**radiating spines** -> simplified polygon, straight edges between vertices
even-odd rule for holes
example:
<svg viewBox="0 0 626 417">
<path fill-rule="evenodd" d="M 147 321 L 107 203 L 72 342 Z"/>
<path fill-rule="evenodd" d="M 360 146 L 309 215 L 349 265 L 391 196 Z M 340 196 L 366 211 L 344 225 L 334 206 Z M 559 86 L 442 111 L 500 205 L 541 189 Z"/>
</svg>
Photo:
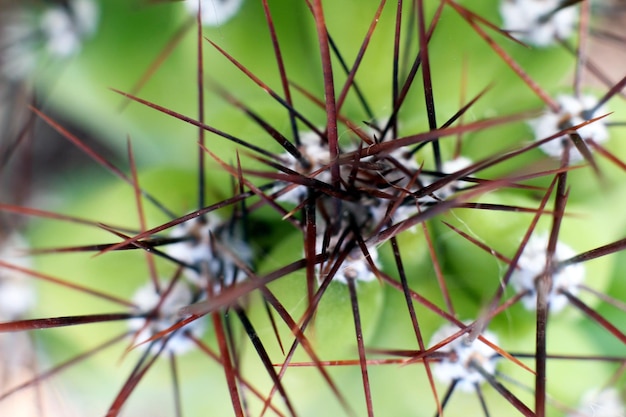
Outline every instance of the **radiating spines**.
<svg viewBox="0 0 626 417">
<path fill-rule="evenodd" d="M 247 275 L 241 266 L 251 267 L 253 260 L 253 252 L 249 245 L 244 241 L 242 235 L 241 224 L 224 221 L 217 216 L 212 214 L 187 221 L 175 227 L 171 233 L 171 237 L 184 239 L 182 241 L 174 244 L 168 245 L 167 252 L 173 259 L 182 263 L 184 268 L 183 273 L 189 281 L 203 289 L 210 285 L 214 293 L 219 293 L 224 287 L 228 287 L 245 279 Z"/>
<path fill-rule="evenodd" d="M 318 215 L 317 221 L 316 252 L 328 254 L 328 261 L 324 262 L 321 267 L 316 267 L 319 281 L 323 281 L 338 261 L 342 263 L 333 275 L 333 280 L 346 284 L 348 280 L 368 282 L 376 278 L 371 266 L 381 267 L 378 260 L 378 249 L 374 246 L 367 246 L 367 255 L 359 245 L 359 241 L 364 245 L 365 238 L 375 225 L 376 220 L 373 216 L 374 210 L 364 201 L 356 202 L 350 202 L 334 199 L 323 201 L 323 212 Z"/>
<path fill-rule="evenodd" d="M 182 319 L 178 314 L 179 309 L 197 301 L 197 296 L 188 284 L 179 280 L 169 285 L 165 281 L 161 287 L 165 290 L 161 293 L 157 292 L 153 285 L 149 283 L 143 286 L 136 291 L 132 299 L 137 306 L 136 314 L 146 316 L 128 320 L 128 327 L 133 331 L 138 332 L 134 339 L 141 344 L 160 332 L 166 330 Z M 181 329 L 167 335 L 153 344 L 147 344 L 142 346 L 151 346 L 156 352 L 164 345 L 164 349 L 175 354 L 184 354 L 196 346 L 192 340 L 185 336 L 187 332 L 195 337 L 200 339 L 206 328 L 203 318 L 186 325 Z"/>
<path fill-rule="evenodd" d="M 330 172 L 326 168 L 330 162 L 328 144 L 322 140 L 319 136 L 313 132 L 304 132 L 300 134 L 300 143 L 298 150 L 302 156 L 301 160 L 295 159 L 293 155 L 287 152 L 279 156 L 285 167 L 306 176 L 310 176 L 322 182 L 326 183 L 330 183 Z M 307 188 L 301 184 L 296 186 L 279 182 L 275 188 L 276 193 L 287 186 L 289 186 L 288 190 L 279 194 L 277 200 L 299 205 L 306 197 L 307 193 Z"/>
<path fill-rule="evenodd" d="M 558 132 L 580 124 L 593 118 L 602 116 L 608 113 L 607 109 L 603 106 L 598 107 L 598 100 L 592 95 L 586 95 L 579 97 L 561 94 L 556 99 L 560 107 L 559 112 L 548 111 L 541 117 L 529 121 L 536 140 L 541 140 L 552 136 Z M 570 163 L 582 162 L 584 158 L 574 145 L 568 135 L 564 135 L 540 145 L 541 150 L 553 158 L 561 159 L 565 146 L 569 147 L 569 159 Z M 576 131 L 584 141 L 592 141 L 598 144 L 606 142 L 609 138 L 609 134 L 606 124 L 606 119 L 600 119 L 587 124 Z"/>
<path fill-rule="evenodd" d="M 471 340 L 468 334 L 463 334 L 435 351 L 443 356 L 441 360 L 432 365 L 433 374 L 438 381 L 447 384 L 455 383 L 455 387 L 465 392 L 475 392 L 476 386 L 486 382 L 485 377 L 476 368 L 480 367 L 486 374 L 495 375 L 499 355 L 492 348 L 479 339 Z M 452 324 L 446 324 L 437 330 L 432 336 L 430 345 L 433 346 L 452 336 L 462 329 Z M 494 344 L 498 345 L 498 338 L 492 333 L 486 330 L 482 336 Z"/>
<path fill-rule="evenodd" d="M 452 174 L 467 168 L 473 164 L 472 160 L 463 156 L 457 156 L 459 157 L 445 161 L 442 165 L 441 171 L 441 176 L 435 176 L 424 174 L 421 176 L 423 185 L 426 186 L 430 185 L 437 180 L 444 177 L 448 174 Z M 423 200 L 423 202 L 434 202 L 446 200 L 448 198 L 456 192 L 466 187 L 468 185 L 461 181 L 454 181 L 436 190 L 432 196 L 426 196 Z"/>
<path fill-rule="evenodd" d="M 551 312 L 559 312 L 568 304 L 568 298 L 560 292 L 564 290 L 574 295 L 578 293 L 578 285 L 583 283 L 585 276 L 585 267 L 581 264 L 574 264 L 553 270 L 547 270 L 548 266 L 547 257 L 548 239 L 547 235 L 538 235 L 530 238 L 525 247 L 520 257 L 515 270 L 512 275 L 510 283 L 517 293 L 526 293 L 521 300 L 526 309 L 533 311 L 537 308 L 537 286 L 538 280 L 543 279 L 546 273 L 551 277 L 552 286 L 548 296 L 549 307 Z M 558 262 L 572 257 L 577 253 L 565 243 L 558 241 L 556 247 L 553 262 Z"/>
</svg>

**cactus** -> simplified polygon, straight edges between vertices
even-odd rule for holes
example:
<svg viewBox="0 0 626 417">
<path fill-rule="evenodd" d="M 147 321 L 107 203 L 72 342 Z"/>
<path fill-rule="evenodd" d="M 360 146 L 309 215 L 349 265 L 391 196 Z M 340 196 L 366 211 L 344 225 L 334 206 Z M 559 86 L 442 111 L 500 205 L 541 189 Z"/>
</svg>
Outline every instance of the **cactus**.
<svg viewBox="0 0 626 417">
<path fill-rule="evenodd" d="M 619 139 L 625 79 L 614 81 L 590 52 L 596 42 L 620 36 L 599 28 L 606 10 L 623 11 L 603 1 L 511 0 L 475 2 L 456 0 L 301 2 L 280 0 L 172 1 L 71 0 L 4 6 L 21 18 L 3 24 L 6 52 L 0 63 L 6 81 L 33 93 L 24 131 L 32 128 L 32 148 L 41 140 L 34 119 L 56 131 L 59 148 L 80 150 L 85 162 L 41 188 L 37 177 L 54 176 L 59 167 L 50 163 L 36 170 L 30 200 L 17 199 L 12 182 L 2 190 L 1 215 L 27 220 L 25 226 L 6 226 L 25 234 L 29 248 L 8 239 L 1 244 L 34 258 L 32 266 L 17 255 L 0 256 L 0 299 L 6 294 L 4 279 L 36 283 L 38 303 L 2 317 L 1 336 L 29 335 L 22 342 L 35 352 L 22 377 L 8 372 L 0 385 L 0 411 L 32 413 L 28 407 L 63 415 L 266 415 L 289 416 L 346 415 L 431 415 L 622 416 L 623 286 L 620 279 L 626 221 L 622 208 L 625 151 Z M 18 178 L 27 169 L 29 145 L 16 133 L 2 150 L 4 178 Z M 22 359 L 3 345 L 3 370 Z M 589 86 L 592 75 L 603 85 Z M 29 33 L 28 41 L 11 35 Z"/>
</svg>

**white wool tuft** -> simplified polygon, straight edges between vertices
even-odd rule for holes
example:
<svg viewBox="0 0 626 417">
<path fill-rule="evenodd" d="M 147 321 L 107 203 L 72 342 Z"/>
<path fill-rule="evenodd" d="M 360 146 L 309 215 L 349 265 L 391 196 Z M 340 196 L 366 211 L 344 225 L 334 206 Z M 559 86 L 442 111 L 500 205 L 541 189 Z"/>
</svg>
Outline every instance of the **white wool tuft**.
<svg viewBox="0 0 626 417">
<path fill-rule="evenodd" d="M 183 318 L 178 315 L 179 309 L 187 306 L 194 302 L 193 295 L 189 287 L 184 283 L 178 281 L 164 299 L 155 317 L 150 319 L 136 318 L 129 320 L 128 325 L 132 331 L 138 331 L 143 328 L 135 340 L 140 343 L 151 338 L 154 334 L 167 329 Z M 171 336 L 164 337 L 167 341 L 166 350 L 177 354 L 184 354 L 195 347 L 195 343 L 183 334 L 183 330 L 192 334 L 196 337 L 201 337 L 205 330 L 204 319 L 199 319 L 188 324 Z M 157 294 L 151 282 L 137 290 L 132 301 L 137 305 L 139 313 L 148 313 L 158 305 L 161 295 Z M 163 292 L 169 284 L 164 281 L 160 287 Z M 161 347 L 160 343 L 155 343 L 152 350 L 156 351 Z M 148 343 L 142 346 L 149 346 Z"/>
<path fill-rule="evenodd" d="M 243 2 L 243 0 L 200 0 L 200 5 L 198 0 L 185 0 L 185 6 L 190 14 L 197 15 L 199 7 L 201 7 L 201 18 L 203 26 L 220 26 L 228 21 L 235 16 L 240 9 Z"/>
<path fill-rule="evenodd" d="M 572 36 L 578 20 L 578 13 L 576 8 L 571 6 L 563 8 L 554 14 L 550 14 L 559 7 L 560 0 L 503 0 L 500 5 L 500 12 L 503 19 L 503 28 L 508 31 L 519 40 L 535 46 L 544 47 L 554 45 L 557 39 L 566 39 Z"/>
<path fill-rule="evenodd" d="M 536 140 L 541 140 L 551 136 L 565 128 L 564 121 L 571 126 L 575 126 L 591 118 L 607 114 L 606 108 L 602 106 L 592 114 L 584 114 L 595 108 L 598 102 L 595 97 L 588 95 L 578 98 L 567 95 L 561 95 L 557 97 L 557 101 L 561 108 L 558 113 L 549 112 L 540 117 L 529 122 Z M 570 140 L 568 134 L 556 138 L 540 146 L 541 150 L 553 158 L 561 159 L 565 141 L 569 141 L 569 163 L 583 162 L 583 157 Z M 592 140 L 598 144 L 608 141 L 609 135 L 605 118 L 588 124 L 576 131 L 584 141 Z"/>
<path fill-rule="evenodd" d="M 451 355 L 432 365 L 433 375 L 442 383 L 449 384 L 458 379 L 456 388 L 466 392 L 475 392 L 475 384 L 482 384 L 486 379 L 471 365 L 472 361 L 483 368 L 486 373 L 493 375 L 496 370 L 498 355 L 493 349 L 479 339 L 469 342 L 468 335 L 464 334 L 436 351 Z M 435 345 L 456 333 L 460 330 L 456 325 L 448 324 L 437 330 L 431 339 L 430 347 Z M 498 343 L 497 337 L 489 331 L 485 331 L 482 336 L 494 344 Z"/>
<path fill-rule="evenodd" d="M 514 271 L 510 282 L 517 293 L 529 291 L 521 300 L 525 308 L 532 311 L 536 310 L 537 296 L 535 279 L 544 272 L 546 264 L 546 252 L 548 244 L 548 235 L 535 236 L 530 238 L 518 262 L 518 268 Z M 563 289 L 574 295 L 578 293 L 578 285 L 584 281 L 585 271 L 583 264 L 573 264 L 556 271 L 552 276 L 552 288 L 548 296 L 549 303 L 551 312 L 559 312 L 565 307 L 568 301 L 567 297 L 559 292 Z M 574 250 L 561 242 L 557 242 L 554 258 L 556 262 L 571 258 L 576 254 Z"/>
</svg>

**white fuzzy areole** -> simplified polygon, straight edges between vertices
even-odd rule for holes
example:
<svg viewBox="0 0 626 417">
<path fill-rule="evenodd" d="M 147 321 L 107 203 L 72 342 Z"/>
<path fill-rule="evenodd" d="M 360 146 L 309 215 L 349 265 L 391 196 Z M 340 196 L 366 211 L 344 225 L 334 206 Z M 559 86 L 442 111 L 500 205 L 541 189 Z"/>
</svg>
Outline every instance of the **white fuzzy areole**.
<svg viewBox="0 0 626 417">
<path fill-rule="evenodd" d="M 70 56 L 76 53 L 80 48 L 81 43 L 79 34 L 75 30 L 71 17 L 67 14 L 65 10 L 60 8 L 53 8 L 43 14 L 41 21 L 41 29 L 47 41 L 46 46 L 47 51 L 53 56 L 64 57 Z"/>
<path fill-rule="evenodd" d="M 370 282 L 376 277 L 371 268 L 368 260 L 359 246 L 357 244 L 346 257 L 341 265 L 333 277 L 333 281 L 339 282 L 343 284 L 347 284 L 349 279 L 358 282 Z M 377 247 L 368 247 L 368 253 L 371 261 L 379 268 L 380 266 Z M 321 253 L 323 242 L 323 235 L 318 235 L 316 241 L 316 249 L 318 253 Z M 337 238 L 331 238 L 327 253 L 332 253 L 335 249 L 337 242 Z M 333 256 L 328 262 L 333 263 L 337 261 Z M 323 267 L 327 269 L 330 265 L 326 262 Z M 319 265 L 316 265 L 316 270 L 319 274 L 320 270 Z M 327 277 L 321 276 L 319 278 L 321 282 Z"/>
<path fill-rule="evenodd" d="M 171 238 L 191 236 L 195 239 L 168 245 L 167 250 L 168 255 L 186 264 L 205 269 L 209 274 L 209 278 L 217 279 L 223 279 L 223 282 L 214 282 L 213 289 L 214 294 L 219 293 L 223 287 L 230 286 L 245 279 L 246 275 L 243 271 L 237 268 L 236 260 L 251 266 L 253 254 L 249 246 L 238 237 L 228 236 L 228 232 L 224 232 L 223 223 L 217 216 L 206 216 L 204 225 L 198 219 L 193 219 L 176 226 L 171 233 Z M 188 280 L 202 289 L 206 288 L 206 276 L 191 268 L 184 268 L 184 275 Z M 220 244 L 226 247 L 229 251 L 215 251 L 213 238 L 219 239 Z M 224 276 L 217 276 L 221 271 Z"/>
<path fill-rule="evenodd" d="M 0 320 L 5 321 L 13 320 L 22 317 L 35 306 L 36 300 L 36 295 L 33 283 L 33 278 L 21 272 L 4 268 L 0 268 Z M 27 245 L 23 238 L 17 233 L 13 233 L 7 239 L 0 243 L 0 260 L 22 268 L 28 269 L 32 269 L 32 262 L 31 258 L 19 252 L 26 249 Z"/>
<path fill-rule="evenodd" d="M 0 49 L 3 50 L 1 72 L 11 80 L 21 80 L 33 73 L 42 62 L 42 57 L 56 59 L 66 59 L 80 52 L 83 41 L 95 33 L 98 25 L 99 17 L 99 5 L 93 0 L 69 0 L 67 8 L 56 5 L 48 6 L 38 11 L 25 7 L 20 7 L 2 16 L 1 27 L 2 32 Z"/>
<path fill-rule="evenodd" d="M 503 28 L 511 33 L 516 38 L 529 44 L 542 47 L 550 46 L 556 43 L 556 39 L 566 39 L 572 36 L 578 20 L 578 13 L 577 8 L 570 6 L 560 10 L 544 21 L 544 17 L 547 16 L 559 6 L 561 0 L 502 0 L 500 6 L 500 12 L 503 19 Z"/>
<path fill-rule="evenodd" d="M 352 217 L 358 224 L 362 224 L 366 228 L 382 220 L 385 211 L 385 207 L 378 198 L 364 199 L 358 202 L 340 201 L 340 213 L 335 213 L 337 207 L 334 200 L 322 198 L 322 203 L 326 205 L 329 217 L 334 221 L 341 218 L 342 228 L 346 222 L 342 218 Z M 330 163 L 330 151 L 327 143 L 322 141 L 316 133 L 312 132 L 301 133 L 299 150 L 310 166 L 305 169 L 291 154 L 287 153 L 281 155 L 282 162 L 287 168 L 305 175 L 319 170 Z M 333 277 L 333 280 L 345 284 L 350 280 L 369 282 L 375 278 L 368 262 L 359 247 L 355 246 L 347 256 Z M 307 186 L 298 185 L 279 196 L 275 200 L 296 204 L 300 203 L 307 197 Z M 326 220 L 323 216 L 318 215 L 317 220 L 318 235 L 316 239 L 316 253 L 322 253 Z M 326 252 L 331 255 L 337 250 L 336 246 L 339 242 L 340 231 L 335 236 L 331 237 Z M 315 179 L 327 183 L 331 182 L 331 172 L 327 169 L 315 174 Z M 371 261 L 378 266 L 378 253 L 375 247 L 369 248 Z M 272 192 L 277 192 L 291 185 L 284 183 L 278 183 Z M 324 266 L 324 271 L 328 269 L 337 259 L 333 256 Z M 318 265 L 316 265 L 316 271 L 319 275 L 319 281 L 326 279 Z M 342 167 L 341 174 L 345 179 L 348 175 L 350 167 Z M 351 146 L 351 150 L 357 149 Z"/>
<path fill-rule="evenodd" d="M 424 196 L 419 199 L 419 204 L 433 204 L 447 199 L 452 195 L 467 185 L 462 181 L 454 181 L 432 192 L 432 195 L 428 195 Z M 442 174 L 452 174 L 468 167 L 474 163 L 468 157 L 460 156 L 442 163 Z M 397 207 L 393 215 L 393 219 L 394 223 L 403 221 L 419 212 L 415 204 L 404 204 Z M 440 177 L 427 174 L 421 174 L 419 180 L 424 187 L 428 186 L 442 178 Z M 418 230 L 417 225 L 408 230 L 415 232 Z"/>
<path fill-rule="evenodd" d="M 453 174 L 472 165 L 472 160 L 463 156 L 459 156 L 454 159 L 447 161 L 442 164 L 442 174 Z M 454 181 L 444 186 L 433 192 L 437 199 L 427 196 L 424 201 L 437 201 L 446 199 L 463 187 L 464 183 L 459 181 Z M 425 176 L 426 178 L 422 180 L 423 185 L 428 186 L 442 178 L 441 177 Z"/>
<path fill-rule="evenodd" d="M 147 340 L 155 334 L 169 328 L 182 318 L 178 314 L 179 309 L 187 306 L 194 302 L 193 295 L 188 285 L 182 282 L 177 282 L 165 298 L 158 311 L 157 318 L 150 320 L 148 324 L 137 336 L 136 340 L 140 343 Z M 196 337 L 201 337 L 205 330 L 205 324 L 203 319 L 198 319 L 186 325 L 167 340 L 166 350 L 176 354 L 183 354 L 196 347 L 195 343 L 184 335 L 182 330 L 189 332 Z M 152 283 L 148 283 L 137 290 L 133 297 L 133 301 L 138 307 L 138 312 L 144 313 L 149 312 L 158 305 L 161 295 L 157 294 Z M 128 321 L 128 326 L 133 331 L 139 331 L 147 323 L 145 318 L 135 318 Z M 155 343 L 152 348 L 156 352 L 161 347 L 160 343 Z M 165 291 L 169 283 L 161 282 L 161 290 Z M 149 343 L 141 346 L 147 347 Z"/>
<path fill-rule="evenodd" d="M 526 245 L 518 262 L 518 268 L 514 270 L 510 282 L 514 289 L 518 293 L 530 291 L 521 301 L 526 309 L 532 311 L 536 310 L 537 296 L 535 281 L 538 276 L 542 274 L 546 266 L 546 252 L 548 244 L 548 235 L 532 236 Z M 574 295 L 578 294 L 578 285 L 584 281 L 585 271 L 583 264 L 573 264 L 560 269 L 552 275 L 552 288 L 548 296 L 550 312 L 559 312 L 566 306 L 568 301 L 567 297 L 560 293 L 561 288 Z M 557 242 L 554 257 L 556 262 L 571 258 L 577 253 L 563 242 Z"/>
<path fill-rule="evenodd" d="M 279 156 L 285 167 L 299 173 L 306 175 L 311 172 L 314 172 L 330 163 L 330 151 L 326 142 L 325 144 L 315 132 L 305 132 L 300 135 L 300 145 L 298 149 L 303 157 L 307 160 L 310 165 L 306 170 L 294 156 L 287 152 Z M 298 204 L 306 198 L 307 192 L 307 187 L 300 185 L 294 186 L 284 183 L 279 183 L 272 191 L 277 192 L 289 185 L 290 189 L 279 196 L 275 200 L 294 204 Z M 324 170 L 314 177 L 316 179 L 323 182 L 329 183 L 331 179 L 331 175 L 329 170 Z"/>
<path fill-rule="evenodd" d="M 584 114 L 584 112 L 593 109 L 599 101 L 591 95 L 586 95 L 579 98 L 567 95 L 559 95 L 556 99 L 561 108 L 558 113 L 549 112 L 540 117 L 529 122 L 534 134 L 536 140 L 541 140 L 551 136 L 564 129 L 563 122 L 566 121 L 573 126 L 580 124 L 586 120 L 583 116 L 591 118 L 603 115 L 607 113 L 606 107 L 602 106 L 592 114 Z M 570 163 L 581 162 L 584 158 L 576 148 L 567 135 L 556 138 L 540 146 L 541 151 L 554 158 L 561 159 L 564 147 L 562 141 L 569 141 L 571 144 L 569 148 L 569 157 Z M 590 139 L 599 144 L 605 142 L 609 139 L 609 135 L 605 120 L 604 118 L 588 124 L 577 130 L 582 139 L 586 141 Z"/>
<path fill-rule="evenodd" d="M 197 15 L 199 7 L 201 8 L 201 18 L 203 26 L 219 26 L 224 24 L 234 17 L 240 9 L 243 2 L 243 0 L 199 0 L 186 0 L 184 3 L 188 12 L 193 15 Z"/>
<path fill-rule="evenodd" d="M 449 357 L 432 364 L 432 371 L 436 379 L 445 384 L 449 384 L 458 379 L 455 387 L 465 392 L 475 392 L 475 385 L 485 383 L 485 378 L 475 369 L 469 365 L 473 360 L 489 374 L 493 375 L 496 370 L 498 355 L 492 348 L 478 339 L 468 342 L 468 335 L 464 334 L 436 351 L 439 352 L 450 353 Z M 456 326 L 448 323 L 436 331 L 432 338 L 429 346 L 433 346 L 461 330 Z M 481 335 L 493 344 L 498 345 L 498 339 L 493 333 L 486 331 Z"/>
<path fill-rule="evenodd" d="M 97 5 L 91 0 L 74 0 L 69 3 L 70 13 L 67 9 L 60 7 L 52 7 L 45 11 L 42 16 L 40 22 L 40 28 L 44 35 L 46 49 L 51 56 L 59 58 L 64 58 L 74 55 L 80 51 L 83 39 L 88 36 L 92 35 L 96 30 L 99 14 Z"/>
<path fill-rule="evenodd" d="M 626 414 L 626 409 L 617 389 L 613 388 L 605 388 L 601 390 L 593 390 L 584 394 L 581 400 L 581 404 L 577 411 L 568 414 L 567 417 L 624 417 Z"/>
<path fill-rule="evenodd" d="M 326 224 L 329 218 L 334 221 L 351 218 L 362 227 L 364 233 L 383 222 L 388 209 L 396 200 L 364 195 L 356 201 L 342 201 L 338 204 L 332 198 L 327 200 L 322 197 L 322 205 L 326 205 L 327 217 L 321 216 L 318 209 L 316 252 L 321 254 Z M 322 169 L 330 164 L 330 152 L 327 144 L 315 132 L 306 132 L 301 135 L 299 151 L 309 164 L 306 168 L 289 153 L 284 153 L 280 157 L 285 167 L 305 175 L 316 172 L 315 179 L 329 184 L 331 180 L 330 169 Z M 388 183 L 390 192 L 394 192 L 392 187 L 402 188 L 408 187 L 411 177 L 410 172 L 417 172 L 419 164 L 406 148 L 399 148 L 391 151 L 388 156 L 367 156 L 360 159 L 362 163 L 374 163 L 388 167 L 384 178 Z M 338 269 L 333 278 L 335 281 L 345 284 L 350 280 L 365 282 L 372 281 L 375 277 L 369 262 L 359 247 L 354 247 Z M 277 201 L 299 204 L 307 197 L 307 186 L 279 182 L 271 192 L 277 193 L 286 188 L 291 188 L 276 198 Z M 457 181 L 433 192 L 439 198 L 427 197 L 421 199 L 420 204 L 424 201 L 437 202 L 446 198 L 462 187 Z M 392 222 L 399 222 L 417 213 L 416 205 L 403 203 L 396 208 L 392 216 Z M 459 157 L 445 163 L 442 168 L 445 173 L 452 173 L 471 165 L 472 161 L 464 157 Z M 336 248 L 341 234 L 348 222 L 339 226 L 339 230 L 330 239 L 326 253 L 330 254 L 343 251 Z M 352 165 L 346 164 L 340 168 L 340 175 L 345 181 L 352 173 Z M 368 248 L 371 262 L 378 266 L 378 250 L 374 247 Z M 316 270 L 319 274 L 319 280 L 325 280 L 324 271 L 336 260 L 332 258 L 324 266 L 323 272 L 317 266 Z M 367 187 L 372 185 L 365 180 L 356 180 L 356 187 Z M 431 175 L 420 179 L 426 186 L 435 180 Z M 345 148 L 343 152 L 357 151 L 358 147 L 353 144 Z M 405 167 L 408 173 L 397 168 L 396 163 Z M 410 187 L 415 190 L 416 185 Z"/>
</svg>

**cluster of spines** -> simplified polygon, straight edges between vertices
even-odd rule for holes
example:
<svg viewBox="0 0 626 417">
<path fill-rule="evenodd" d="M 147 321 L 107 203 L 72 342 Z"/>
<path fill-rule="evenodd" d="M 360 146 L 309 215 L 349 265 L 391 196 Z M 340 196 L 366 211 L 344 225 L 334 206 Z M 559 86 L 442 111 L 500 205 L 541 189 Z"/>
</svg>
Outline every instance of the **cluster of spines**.
<svg viewBox="0 0 626 417">
<path fill-rule="evenodd" d="M 442 158 L 438 143 L 444 135 L 471 133 L 499 123 L 499 119 L 445 129 L 430 126 L 431 131 L 398 138 L 352 131 L 359 145 L 339 146 L 336 135 L 339 114 L 333 114 L 327 91 L 326 108 L 329 124 L 311 137 L 299 132 L 297 143 L 285 146 L 287 152 L 266 163 L 276 171 L 251 171 L 240 165 L 229 166 L 215 157 L 239 184 L 238 193 L 228 199 L 202 208 L 149 231 L 143 224 L 141 232 L 132 238 L 125 230 L 106 228 L 124 241 L 96 250 L 141 249 L 157 253 L 165 243 L 170 249 L 159 254 L 179 266 L 196 293 L 176 314 L 170 326 L 159 327 L 147 342 L 166 341 L 205 314 L 213 315 L 220 352 L 215 356 L 224 368 L 235 415 L 245 415 L 242 385 L 248 385 L 239 369 L 234 338 L 224 334 L 217 315 L 232 309 L 237 312 L 268 372 L 276 390 L 280 390 L 289 414 L 297 414 L 292 405 L 298 398 L 289 398 L 289 388 L 279 383 L 292 358 L 288 353 L 279 372 L 273 371 L 262 343 L 254 342 L 256 335 L 243 310 L 242 297 L 257 289 L 292 332 L 292 350 L 301 344 L 348 414 L 352 407 L 328 374 L 326 362 L 319 359 L 305 329 L 314 319 L 316 308 L 332 280 L 347 284 L 354 317 L 358 358 L 368 414 L 374 414 L 376 397 L 371 391 L 368 372 L 371 361 L 360 327 L 357 284 L 377 278 L 383 283 L 399 289 L 406 298 L 419 346 L 407 359 L 396 360 L 397 352 L 387 348 L 388 363 L 423 362 L 437 402 L 436 412 L 443 412 L 447 400 L 438 396 L 434 380 L 443 373 L 442 381 L 463 387 L 487 381 L 523 415 L 543 415 L 547 404 L 546 391 L 540 380 L 546 377 L 545 362 L 549 357 L 544 340 L 537 340 L 537 398 L 534 411 L 493 378 L 492 351 L 514 362 L 514 356 L 493 345 L 488 353 L 462 350 L 491 339 L 485 329 L 493 317 L 521 298 L 528 307 L 537 309 L 537 328 L 547 325 L 548 308 L 561 309 L 563 296 L 582 309 L 623 342 L 625 335 L 575 297 L 580 279 L 569 285 L 555 285 L 559 274 L 580 267 L 579 263 L 620 251 L 625 243 L 619 240 L 577 255 L 560 249 L 559 236 L 560 225 L 567 215 L 567 176 L 576 157 L 569 151 L 576 147 L 583 160 L 596 167 L 595 158 L 588 149 L 596 149 L 602 140 L 585 128 L 601 125 L 593 117 L 601 116 L 601 105 L 620 90 L 611 87 L 605 98 L 572 111 L 560 99 L 550 99 L 546 92 L 539 95 L 558 119 L 556 125 L 547 130 L 536 129 L 538 143 L 516 150 L 510 155 L 494 155 L 474 163 L 468 162 L 449 170 Z M 408 286 L 397 241 L 405 230 L 413 229 L 461 207 L 478 211 L 488 206 L 475 200 L 485 193 L 511 188 L 526 188 L 519 183 L 533 177 L 552 179 L 548 188 L 526 187 L 544 193 L 540 206 L 530 209 L 507 204 L 489 206 L 490 210 L 525 211 L 534 216 L 530 225 L 511 259 L 455 228 L 459 235 L 508 264 L 503 284 L 510 280 L 519 293 L 503 303 L 504 288 L 494 288 L 495 295 L 488 309 L 471 324 L 459 322 L 449 299 L 443 310 Z M 237 244 L 227 238 L 230 223 L 254 221 L 254 209 L 236 210 L 231 222 L 223 222 L 209 217 L 217 207 L 241 203 L 254 195 L 253 206 L 269 205 L 301 230 L 304 241 L 302 259 L 259 276 L 255 273 L 250 250 L 236 237 Z M 557 169 L 498 179 L 479 178 L 482 170 L 508 161 L 516 154 L 552 143 L 561 145 L 552 155 L 561 161 Z M 308 307 L 302 317 L 292 317 L 265 285 L 299 269 L 306 272 Z M 156 304 L 134 300 L 132 313 L 82 319 L 82 323 L 103 320 L 155 320 L 170 293 L 152 276 Z M 435 335 L 431 346 L 448 340 L 436 349 L 425 347 L 411 298 L 457 327 Z M 377 260 L 378 245 L 389 241 L 394 249 L 395 265 L 401 280 L 395 280 Z M 116 414 L 148 369 L 141 366 L 127 381 L 110 410 L 110 415 Z M 66 318 L 60 322 L 44 321 L 14 321 L 4 325 L 4 330 L 76 324 L 81 318 Z M 424 147 L 434 148 L 434 169 L 429 171 L 417 164 L 411 146 Z M 460 365 L 470 373 L 451 376 L 440 370 L 451 360 L 469 356 L 468 362 Z M 551 219 L 548 238 L 536 242 L 534 227 L 541 218 Z M 318 1 L 311 5 L 322 44 L 325 38 L 322 6 Z M 447 2 L 475 27 L 478 17 L 455 2 Z M 280 181 L 259 188 L 250 180 L 253 176 Z M 421 55 L 425 85 L 429 80 L 426 47 Z M 127 178 L 138 196 L 144 194 L 135 175 Z M 420 21 L 421 48 L 426 46 L 424 21 Z M 4 210 L 27 214 L 27 209 L 5 206 Z M 447 299 L 446 278 L 441 280 L 441 295 Z M 4 262 L 5 268 L 25 272 L 24 268 Z M 430 246 L 434 264 L 438 263 L 437 248 Z M 167 238 L 156 233 L 172 229 L 173 233 Z M 264 125 L 269 134 L 280 135 L 273 127 Z M 534 82 L 527 82 L 537 93 L 541 90 Z M 287 103 L 291 118 L 297 109 Z M 533 126 L 543 125 L 542 119 L 534 119 Z M 257 144 L 247 141 L 243 144 L 252 149 Z M 212 156 L 208 146 L 199 150 Z M 206 127 L 202 121 L 193 121 L 202 128 Z M 187 328 L 187 337 L 194 339 L 192 332 Z M 189 253 L 180 250 L 187 244 Z M 281 198 L 281 186 L 287 190 Z M 53 216 L 39 212 L 39 217 Z M 485 363 L 477 361 L 488 355 Z M 552 197 L 553 209 L 547 206 Z M 355 124 L 344 118 L 346 124 Z"/>
</svg>

